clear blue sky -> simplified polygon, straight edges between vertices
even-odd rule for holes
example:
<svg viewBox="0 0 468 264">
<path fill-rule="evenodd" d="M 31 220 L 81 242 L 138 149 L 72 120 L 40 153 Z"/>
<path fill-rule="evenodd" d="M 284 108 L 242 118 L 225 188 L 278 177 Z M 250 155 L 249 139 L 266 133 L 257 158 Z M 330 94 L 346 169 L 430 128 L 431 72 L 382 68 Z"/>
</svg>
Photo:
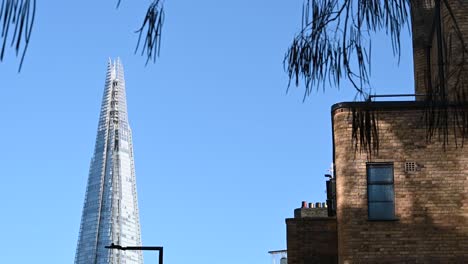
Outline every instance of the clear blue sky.
<svg viewBox="0 0 468 264">
<path fill-rule="evenodd" d="M 21 73 L 17 74 L 18 62 L 11 49 L 0 67 L 0 110 L 2 149 L 0 153 L 1 177 L 0 205 L 1 263 L 33 263 L 56 264 L 73 263 L 90 160 L 93 151 L 107 60 L 120 56 L 125 68 L 130 123 L 133 129 L 135 158 L 143 244 L 165 246 L 165 263 L 262 264 L 271 263 L 267 251 L 286 248 L 285 218 L 291 217 L 301 201 L 325 201 L 324 176 L 332 161 L 330 106 L 336 102 L 354 100 L 354 91 L 345 83 L 338 91 L 334 88 L 318 92 L 302 103 L 303 89 L 294 87 L 286 94 L 287 76 L 283 71 L 282 60 L 289 44 L 300 25 L 302 0 L 248 0 L 228 1 L 210 0 L 188 1 L 167 0 L 161 55 L 158 62 L 144 67 L 145 59 L 132 54 L 138 37 L 133 33 L 138 27 L 150 1 L 122 1 L 121 9 L 115 10 L 116 1 L 77 1 L 50 0 L 38 1 L 37 18 L 29 50 Z M 391 48 L 384 39 L 374 39 L 372 82 L 378 93 L 412 92 L 413 86 L 411 47 L 405 31 L 400 67 L 392 57 Z"/>
</svg>

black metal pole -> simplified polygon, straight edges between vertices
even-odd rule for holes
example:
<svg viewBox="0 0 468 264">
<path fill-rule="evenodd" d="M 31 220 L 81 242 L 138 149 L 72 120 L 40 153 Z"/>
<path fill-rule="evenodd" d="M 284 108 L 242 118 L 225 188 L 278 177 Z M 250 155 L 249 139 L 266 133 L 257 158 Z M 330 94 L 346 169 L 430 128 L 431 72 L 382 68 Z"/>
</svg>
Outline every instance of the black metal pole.
<svg viewBox="0 0 468 264">
<path fill-rule="evenodd" d="M 159 253 L 159 264 L 163 264 L 163 247 L 161 246 L 129 246 L 127 247 L 119 245 L 115 245 L 113 242 L 110 246 L 105 246 L 105 248 L 110 249 L 114 249 L 126 251 L 127 250 L 146 251 L 158 251 Z"/>
</svg>

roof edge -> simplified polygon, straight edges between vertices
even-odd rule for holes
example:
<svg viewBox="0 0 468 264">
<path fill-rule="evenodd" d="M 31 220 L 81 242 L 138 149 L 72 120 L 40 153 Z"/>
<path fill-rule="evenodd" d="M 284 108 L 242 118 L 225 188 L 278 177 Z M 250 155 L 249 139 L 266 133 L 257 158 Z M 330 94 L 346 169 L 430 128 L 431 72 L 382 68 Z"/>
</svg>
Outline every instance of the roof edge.
<svg viewBox="0 0 468 264">
<path fill-rule="evenodd" d="M 438 105 L 437 103 L 431 103 L 427 101 L 382 101 L 374 102 L 363 101 L 359 102 L 341 102 L 331 105 L 331 113 L 339 109 L 348 108 L 363 108 L 381 110 L 412 110 L 423 109 L 429 107 L 439 107 L 437 106 L 446 107 L 460 107 L 460 104 L 450 103 L 444 105 L 442 104 Z M 468 107 L 467 105 L 463 107 Z"/>
</svg>

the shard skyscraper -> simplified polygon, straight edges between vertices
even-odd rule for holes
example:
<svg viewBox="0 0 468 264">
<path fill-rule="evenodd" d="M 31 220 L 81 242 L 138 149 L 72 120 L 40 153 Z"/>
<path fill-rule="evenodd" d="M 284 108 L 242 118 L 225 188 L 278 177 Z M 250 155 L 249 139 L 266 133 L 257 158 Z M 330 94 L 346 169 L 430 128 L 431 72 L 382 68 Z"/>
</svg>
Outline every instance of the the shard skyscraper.
<svg viewBox="0 0 468 264">
<path fill-rule="evenodd" d="M 94 152 L 91 162 L 81 222 L 77 249 L 75 259 L 75 264 L 142 264 L 144 260 L 140 251 L 124 251 L 108 249 L 104 248 L 112 243 L 124 246 L 141 246 L 141 239 L 136 187 L 132 141 L 132 135 L 128 121 L 124 75 L 121 62 L 118 58 L 114 63 L 109 59 L 102 103 Z"/>
</svg>

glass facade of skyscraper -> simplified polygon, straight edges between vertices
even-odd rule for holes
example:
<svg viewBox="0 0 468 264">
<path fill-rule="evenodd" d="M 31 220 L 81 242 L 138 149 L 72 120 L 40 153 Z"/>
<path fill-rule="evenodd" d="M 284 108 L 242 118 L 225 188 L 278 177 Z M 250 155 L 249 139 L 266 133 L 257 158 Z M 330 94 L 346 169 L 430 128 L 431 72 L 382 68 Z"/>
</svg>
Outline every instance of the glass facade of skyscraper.
<svg viewBox="0 0 468 264">
<path fill-rule="evenodd" d="M 125 83 L 122 64 L 118 58 L 115 62 L 109 61 L 108 65 L 103 98 L 101 108 L 94 154 L 91 162 L 85 198 L 75 259 L 75 264 L 143 264 L 142 254 L 138 251 L 122 251 L 104 248 L 112 243 L 124 246 L 141 246 L 141 239 L 134 164 L 132 141 L 132 134 L 128 121 L 126 101 Z"/>
</svg>

